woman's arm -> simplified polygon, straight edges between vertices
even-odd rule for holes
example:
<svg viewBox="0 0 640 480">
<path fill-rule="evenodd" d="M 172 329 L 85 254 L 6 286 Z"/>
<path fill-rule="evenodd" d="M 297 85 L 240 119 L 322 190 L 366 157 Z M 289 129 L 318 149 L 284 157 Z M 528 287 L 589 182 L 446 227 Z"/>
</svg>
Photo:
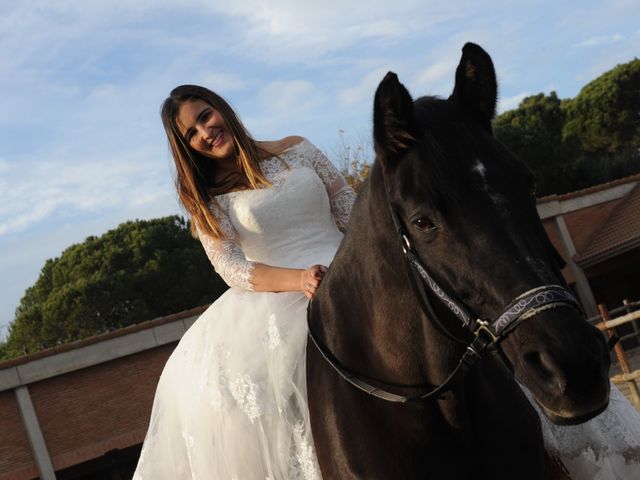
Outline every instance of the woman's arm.
<svg viewBox="0 0 640 480">
<path fill-rule="evenodd" d="M 337 226 L 343 231 L 347 228 L 352 207 L 355 201 L 356 195 L 343 176 L 340 172 L 321 151 L 309 142 L 309 154 L 310 162 L 319 177 L 323 182 L 329 198 L 332 213 Z"/>
<path fill-rule="evenodd" d="M 328 267 L 320 265 L 314 265 L 304 270 L 276 267 L 258 263 L 254 263 L 250 281 L 254 291 L 280 292 L 289 291 L 301 291 L 309 298 L 313 297 Z"/>
<path fill-rule="evenodd" d="M 308 298 L 312 298 L 327 268 L 318 264 L 305 269 L 297 269 L 276 267 L 248 260 L 244 254 L 238 240 L 237 233 L 222 205 L 211 205 L 215 209 L 214 214 L 218 219 L 225 234 L 224 238 L 216 239 L 198 231 L 198 236 L 208 257 L 216 271 L 229 286 L 254 291 L 269 292 L 302 291 Z"/>
</svg>

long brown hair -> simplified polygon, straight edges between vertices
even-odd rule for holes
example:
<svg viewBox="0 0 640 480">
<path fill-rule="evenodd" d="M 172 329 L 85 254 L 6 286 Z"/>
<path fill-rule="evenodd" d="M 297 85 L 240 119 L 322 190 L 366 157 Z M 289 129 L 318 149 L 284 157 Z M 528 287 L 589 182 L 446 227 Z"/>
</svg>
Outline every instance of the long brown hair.
<svg viewBox="0 0 640 480">
<path fill-rule="evenodd" d="M 227 101 L 212 91 L 201 86 L 183 85 L 174 88 L 161 107 L 161 117 L 177 172 L 175 183 L 180 201 L 191 217 L 191 228 L 194 235 L 200 232 L 218 239 L 225 237 L 219 221 L 209 210 L 208 205 L 216 194 L 226 193 L 244 182 L 245 187 L 254 189 L 271 185 L 258 166 L 262 155 L 268 152 L 258 146 Z M 216 162 L 191 148 L 180 133 L 176 122 L 180 107 L 183 103 L 200 99 L 219 111 L 226 123 L 228 132 L 233 139 L 236 158 L 240 172 L 235 183 L 231 182 L 221 185 L 215 185 L 215 176 Z"/>
</svg>

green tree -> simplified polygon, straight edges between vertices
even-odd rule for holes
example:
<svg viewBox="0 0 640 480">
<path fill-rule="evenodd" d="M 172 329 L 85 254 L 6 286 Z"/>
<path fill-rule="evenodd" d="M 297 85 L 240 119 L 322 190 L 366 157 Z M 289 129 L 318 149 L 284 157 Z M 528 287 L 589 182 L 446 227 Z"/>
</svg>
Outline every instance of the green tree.
<svg viewBox="0 0 640 480">
<path fill-rule="evenodd" d="M 524 99 L 517 109 L 506 112 L 497 117 L 494 123 L 495 135 L 517 155 L 526 162 L 538 177 L 538 194 L 562 193 L 605 182 L 640 171 L 640 60 L 636 59 L 625 64 L 619 65 L 587 84 L 574 99 L 559 100 L 554 92 L 547 96 L 541 93 Z"/>
<path fill-rule="evenodd" d="M 563 103 L 554 91 L 547 96 L 542 93 L 527 97 L 522 101 L 517 109 L 508 111 L 498 116 L 494 122 L 494 130 L 496 137 L 529 166 L 537 177 L 537 191 L 538 195 L 544 195 L 564 189 L 565 174 L 570 168 L 576 154 L 573 144 L 563 142 L 563 134 L 564 118 Z"/>
<path fill-rule="evenodd" d="M 640 60 L 636 59 L 630 62 L 617 66 L 586 85 L 575 99 L 568 102 L 564 106 L 566 120 L 563 130 L 563 142 L 577 145 L 579 154 L 573 164 L 570 176 L 574 190 L 640 172 Z"/>
<path fill-rule="evenodd" d="M 152 220 L 127 222 L 99 237 L 89 237 L 82 243 L 67 248 L 59 258 L 47 260 L 36 283 L 26 291 L 16 311 L 15 319 L 10 326 L 6 345 L 0 352 L 6 359 L 17 356 L 194 307 L 211 302 L 226 289 L 226 285 L 215 273 L 199 242 L 191 236 L 188 222 L 176 215 Z"/>
<path fill-rule="evenodd" d="M 633 61 L 619 65 L 587 84 L 574 99 L 566 104 L 566 121 L 563 131 L 564 138 L 579 143 L 582 151 L 588 155 L 617 153 L 640 147 L 640 60 L 634 59 Z"/>
</svg>

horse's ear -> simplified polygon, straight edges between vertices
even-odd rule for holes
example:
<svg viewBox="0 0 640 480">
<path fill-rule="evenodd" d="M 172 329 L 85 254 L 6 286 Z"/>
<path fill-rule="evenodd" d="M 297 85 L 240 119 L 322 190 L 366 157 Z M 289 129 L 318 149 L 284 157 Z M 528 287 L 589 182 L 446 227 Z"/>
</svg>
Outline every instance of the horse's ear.
<svg viewBox="0 0 640 480">
<path fill-rule="evenodd" d="M 374 140 L 376 152 L 386 171 L 395 164 L 403 152 L 407 150 L 416 140 L 418 133 L 413 101 L 407 89 L 400 83 L 396 74 L 389 71 L 377 88 L 374 101 Z"/>
<path fill-rule="evenodd" d="M 462 106 L 486 129 L 491 132 L 491 121 L 495 115 L 497 96 L 497 82 L 493 63 L 489 55 L 478 45 L 471 43 L 466 43 L 462 50 L 462 56 L 456 71 L 456 78 L 454 90 L 450 98 Z"/>
</svg>

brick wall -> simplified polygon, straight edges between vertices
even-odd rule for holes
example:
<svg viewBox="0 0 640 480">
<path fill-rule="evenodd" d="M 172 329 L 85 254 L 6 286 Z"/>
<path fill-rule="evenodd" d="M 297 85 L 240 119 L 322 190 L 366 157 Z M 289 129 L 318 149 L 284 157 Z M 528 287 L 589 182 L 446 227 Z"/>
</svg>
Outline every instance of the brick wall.
<svg viewBox="0 0 640 480">
<path fill-rule="evenodd" d="M 32 456 L 31 449 L 26 433 L 22 425 L 22 422 L 13 390 L 0 392 L 0 479 L 5 480 L 16 478 L 32 478 L 37 476 L 37 470 Z M 20 476 L 14 476 L 2 475 L 10 472 L 14 472 Z"/>
<path fill-rule="evenodd" d="M 125 448 L 141 442 L 147 429 L 152 402 L 159 376 L 168 357 L 175 347 L 174 343 L 55 377 L 29 385 L 31 397 L 54 468 L 58 470 L 102 455 L 108 451 L 117 448 Z"/>
</svg>

